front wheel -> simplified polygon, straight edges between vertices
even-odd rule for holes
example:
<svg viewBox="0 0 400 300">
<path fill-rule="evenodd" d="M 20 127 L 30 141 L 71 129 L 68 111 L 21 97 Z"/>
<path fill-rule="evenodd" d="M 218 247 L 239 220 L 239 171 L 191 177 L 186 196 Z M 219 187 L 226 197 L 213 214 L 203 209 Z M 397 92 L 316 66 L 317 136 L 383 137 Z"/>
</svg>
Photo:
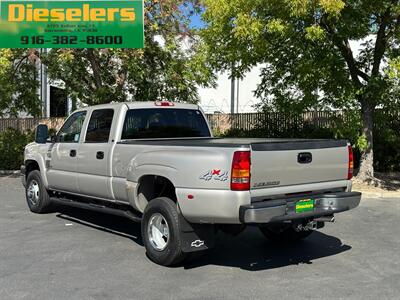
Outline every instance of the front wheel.
<svg viewBox="0 0 400 300">
<path fill-rule="evenodd" d="M 42 181 L 40 172 L 38 170 L 34 170 L 29 173 L 27 177 L 26 190 L 26 198 L 28 206 L 31 211 L 35 213 L 44 213 L 48 212 L 51 204 L 50 198 L 48 193 Z"/>
<path fill-rule="evenodd" d="M 176 265 L 183 261 L 185 255 L 182 251 L 182 241 L 180 235 L 180 230 L 179 217 L 176 205 L 171 199 L 162 197 L 152 200 L 147 206 L 144 212 L 141 229 L 143 241 L 148 257 L 154 262 L 160 265 L 167 266 L 171 266 Z"/>
<path fill-rule="evenodd" d="M 264 225 L 259 227 L 264 236 L 268 239 L 275 242 L 294 242 L 299 241 L 306 238 L 311 235 L 315 231 L 311 230 L 300 230 L 292 225 L 290 224 L 270 224 L 268 225 Z"/>
</svg>

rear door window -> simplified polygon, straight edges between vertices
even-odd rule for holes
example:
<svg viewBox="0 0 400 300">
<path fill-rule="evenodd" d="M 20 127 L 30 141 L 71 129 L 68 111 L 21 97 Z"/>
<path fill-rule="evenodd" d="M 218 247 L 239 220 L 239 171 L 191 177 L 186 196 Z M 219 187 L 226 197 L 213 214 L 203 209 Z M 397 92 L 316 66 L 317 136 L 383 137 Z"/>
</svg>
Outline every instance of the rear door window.
<svg viewBox="0 0 400 300">
<path fill-rule="evenodd" d="M 191 137 L 210 137 L 211 135 L 207 124 L 203 115 L 199 110 L 179 109 L 134 109 L 127 112 L 123 129 L 121 140 L 136 139 L 174 138 Z"/>
<path fill-rule="evenodd" d="M 114 113 L 114 109 L 101 109 L 93 111 L 88 126 L 85 142 L 88 143 L 108 143 L 109 141 L 111 129 Z"/>
</svg>

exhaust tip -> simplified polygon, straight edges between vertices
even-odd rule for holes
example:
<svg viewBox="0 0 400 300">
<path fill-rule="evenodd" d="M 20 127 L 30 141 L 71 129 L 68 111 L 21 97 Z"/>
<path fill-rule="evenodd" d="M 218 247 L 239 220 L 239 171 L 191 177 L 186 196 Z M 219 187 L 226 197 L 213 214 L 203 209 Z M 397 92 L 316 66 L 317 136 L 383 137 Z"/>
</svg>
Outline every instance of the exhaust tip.
<svg viewBox="0 0 400 300">
<path fill-rule="evenodd" d="M 331 215 L 327 216 L 323 216 L 315 219 L 315 221 L 320 222 L 329 222 L 333 223 L 335 220 L 335 219 L 334 215 Z"/>
</svg>

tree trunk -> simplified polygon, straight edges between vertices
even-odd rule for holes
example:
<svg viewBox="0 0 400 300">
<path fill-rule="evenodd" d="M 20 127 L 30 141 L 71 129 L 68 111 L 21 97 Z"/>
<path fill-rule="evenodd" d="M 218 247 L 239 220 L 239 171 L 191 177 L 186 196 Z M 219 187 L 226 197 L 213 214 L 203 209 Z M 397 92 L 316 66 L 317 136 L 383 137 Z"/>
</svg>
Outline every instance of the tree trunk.
<svg viewBox="0 0 400 300">
<path fill-rule="evenodd" d="M 96 57 L 93 49 L 88 49 L 87 52 L 87 57 L 92 68 L 94 80 L 95 85 L 97 90 L 101 89 L 103 85 L 101 75 L 101 70 Z"/>
<path fill-rule="evenodd" d="M 362 181 L 366 181 L 370 180 L 374 178 L 374 168 L 373 139 L 374 117 L 375 109 L 375 105 L 367 101 L 361 101 L 362 121 L 363 125 L 362 130 L 363 128 L 363 135 L 365 136 L 367 143 L 366 149 L 364 151 L 361 156 L 360 167 L 359 173 L 356 177 Z"/>
</svg>

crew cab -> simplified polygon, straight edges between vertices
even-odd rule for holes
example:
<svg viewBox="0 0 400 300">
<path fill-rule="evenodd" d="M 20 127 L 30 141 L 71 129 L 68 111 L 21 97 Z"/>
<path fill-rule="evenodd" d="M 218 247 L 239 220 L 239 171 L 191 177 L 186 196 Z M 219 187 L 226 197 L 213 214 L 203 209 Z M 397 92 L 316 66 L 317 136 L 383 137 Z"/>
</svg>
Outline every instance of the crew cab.
<svg viewBox="0 0 400 300">
<path fill-rule="evenodd" d="M 143 241 L 148 257 L 156 263 L 167 266 L 176 265 L 183 261 L 187 253 L 209 249 L 214 246 L 215 233 L 219 230 L 238 234 L 248 225 L 257 225 L 266 237 L 275 241 L 294 241 L 305 238 L 315 230 L 334 220 L 334 214 L 358 207 L 362 194 L 352 191 L 353 157 L 351 146 L 344 140 L 261 139 L 228 139 L 214 138 L 203 111 L 197 105 L 166 102 L 133 102 L 128 103 L 114 103 L 79 109 L 70 116 L 55 136 L 48 136 L 47 125 L 40 124 L 36 130 L 35 142 L 26 146 L 21 171 L 28 206 L 33 213 L 47 213 L 57 203 L 123 216 L 141 223 Z"/>
</svg>

